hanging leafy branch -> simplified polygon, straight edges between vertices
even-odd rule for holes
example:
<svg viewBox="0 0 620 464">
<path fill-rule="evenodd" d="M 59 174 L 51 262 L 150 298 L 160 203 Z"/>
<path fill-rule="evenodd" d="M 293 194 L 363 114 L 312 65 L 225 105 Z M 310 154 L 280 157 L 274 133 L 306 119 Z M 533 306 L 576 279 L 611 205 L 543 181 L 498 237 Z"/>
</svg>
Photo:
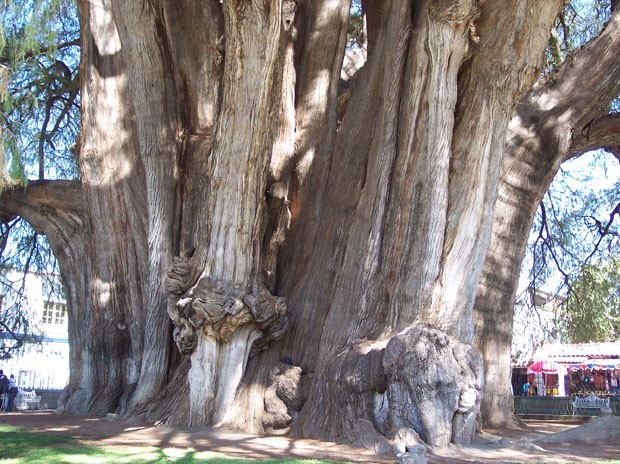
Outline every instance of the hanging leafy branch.
<svg viewBox="0 0 620 464">
<path fill-rule="evenodd" d="M 22 184 L 33 178 L 75 178 L 77 174 L 75 160 L 69 149 L 79 131 L 79 81 L 78 74 L 79 52 L 79 26 L 73 2 L 57 0 L 29 1 L 17 4 L 4 0 L 6 14 L 2 19 L 0 62 L 2 69 L 3 83 L 0 97 L 2 104 L 2 135 L 5 160 L 11 180 Z"/>
<path fill-rule="evenodd" d="M 29 308 L 26 273 L 15 272 L 14 268 L 2 266 L 0 273 L 0 331 L 2 335 L 0 342 L 0 359 L 5 359 L 9 357 L 26 343 L 39 342 L 42 335 L 39 329 L 33 323 L 33 314 L 30 313 Z M 45 251 L 41 254 L 39 246 L 39 236 L 36 232 L 33 236 L 22 236 L 22 242 L 16 251 L 20 259 L 24 259 L 24 268 L 29 269 L 33 263 L 48 255 Z M 6 252 L 6 246 L 11 230 L 22 226 L 22 221 L 14 219 L 8 222 L 3 222 L 0 227 L 2 251 Z"/>
<path fill-rule="evenodd" d="M 556 295 L 561 295 L 564 302 L 558 315 L 558 330 L 565 339 L 576 341 L 600 341 L 605 333 L 614 333 L 608 326 L 614 318 L 609 315 L 612 308 L 603 309 L 602 305 L 593 303 L 604 299 L 596 294 L 604 291 L 596 277 L 618 260 L 620 253 L 620 180 L 608 189 L 597 190 L 591 172 L 605 172 L 615 164 L 615 160 L 601 150 L 588 166 L 580 168 L 578 173 L 571 173 L 571 169 L 563 169 L 542 202 L 535 221 L 535 231 L 530 242 L 530 291 L 542 288 L 551 288 Z"/>
</svg>

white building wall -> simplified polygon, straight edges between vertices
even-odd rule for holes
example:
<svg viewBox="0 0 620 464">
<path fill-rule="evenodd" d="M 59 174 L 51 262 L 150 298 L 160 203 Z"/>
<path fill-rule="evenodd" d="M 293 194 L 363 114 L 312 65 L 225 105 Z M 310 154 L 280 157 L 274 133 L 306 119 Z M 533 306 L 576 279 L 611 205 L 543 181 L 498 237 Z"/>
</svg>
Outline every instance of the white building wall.
<svg viewBox="0 0 620 464">
<path fill-rule="evenodd" d="M 11 359 L 0 361 L 0 367 L 7 376 L 14 375 L 18 386 L 26 390 L 57 389 L 62 389 L 67 385 L 69 378 L 69 351 L 66 309 L 63 315 L 62 308 L 66 308 L 63 300 L 56 295 L 50 295 L 40 274 L 29 273 L 26 277 L 26 297 L 24 301 L 36 327 L 43 335 L 43 341 L 39 344 L 27 344 L 21 349 L 15 353 Z M 19 271 L 11 271 L 9 275 L 12 281 L 21 278 Z M 50 313 L 49 308 L 55 304 L 54 310 Z"/>
</svg>

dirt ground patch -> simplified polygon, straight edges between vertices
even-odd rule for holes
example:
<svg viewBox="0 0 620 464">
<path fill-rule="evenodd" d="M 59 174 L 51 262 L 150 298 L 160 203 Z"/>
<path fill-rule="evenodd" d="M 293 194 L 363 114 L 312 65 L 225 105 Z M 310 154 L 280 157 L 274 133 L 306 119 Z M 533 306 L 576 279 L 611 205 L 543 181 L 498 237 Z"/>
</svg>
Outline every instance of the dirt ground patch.
<svg viewBox="0 0 620 464">
<path fill-rule="evenodd" d="M 282 458 L 287 457 L 355 462 L 380 463 L 392 463 L 396 461 L 395 455 L 376 455 L 369 451 L 348 446 L 311 440 L 294 439 L 280 436 L 256 436 L 203 429 L 187 429 L 131 423 L 112 415 L 104 418 L 58 414 L 52 411 L 4 413 L 0 417 L 0 423 L 29 428 L 39 432 L 74 436 L 85 443 L 101 446 L 115 445 L 190 448 L 200 451 L 217 451 L 234 457 L 271 458 Z M 430 464 L 497 463 L 506 462 L 543 463 L 557 463 L 590 462 L 606 459 L 620 459 L 620 416 L 609 418 L 600 418 L 583 425 L 572 423 L 529 421 L 525 430 L 517 428 L 485 431 L 471 446 L 430 451 L 428 456 Z"/>
</svg>

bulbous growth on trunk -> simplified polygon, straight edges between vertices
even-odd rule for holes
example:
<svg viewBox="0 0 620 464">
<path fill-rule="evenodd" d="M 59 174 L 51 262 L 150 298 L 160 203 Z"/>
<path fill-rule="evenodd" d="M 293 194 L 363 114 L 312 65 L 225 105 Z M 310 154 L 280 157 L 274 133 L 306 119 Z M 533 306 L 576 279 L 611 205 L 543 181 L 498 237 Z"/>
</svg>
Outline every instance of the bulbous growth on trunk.
<svg viewBox="0 0 620 464">
<path fill-rule="evenodd" d="M 269 341 L 284 335 L 287 325 L 285 298 L 274 296 L 263 286 L 256 284 L 253 288 L 239 286 L 205 277 L 200 278 L 196 284 L 188 288 L 187 282 L 183 282 L 183 278 L 191 274 L 189 260 L 185 257 L 176 257 L 175 263 L 166 280 L 166 289 L 171 295 L 168 306 L 168 313 L 175 327 L 173 338 L 182 354 L 191 355 L 196 347 L 197 333 L 200 332 L 222 344 L 228 343 L 235 331 L 248 323 L 260 332 L 261 343 L 254 343 L 254 350 L 264 348 Z"/>
<path fill-rule="evenodd" d="M 427 443 L 433 446 L 445 446 L 450 443 L 469 443 L 474 432 L 483 379 L 482 362 L 476 350 L 439 330 L 420 324 L 415 324 L 397 335 L 380 340 L 361 340 L 337 355 L 325 368 L 310 393 L 308 403 L 314 405 L 322 404 L 322 408 L 313 408 L 295 430 L 301 435 L 317 435 L 324 439 L 354 443 L 383 452 L 392 451 L 403 452 L 412 445 Z"/>
<path fill-rule="evenodd" d="M 248 357 L 265 348 L 270 341 L 283 335 L 287 329 L 286 306 L 284 298 L 273 296 L 264 286 L 256 285 L 249 287 L 214 280 L 209 277 L 202 277 L 192 286 L 187 278 L 197 272 L 192 272 L 189 256 L 176 257 L 166 280 L 166 288 L 171 294 L 168 304 L 168 313 L 174 325 L 173 338 L 183 356 L 191 356 L 192 366 L 189 372 L 190 392 L 189 424 L 197 426 L 208 424 L 220 425 L 231 420 L 227 415 L 236 390 L 244 372 Z"/>
</svg>

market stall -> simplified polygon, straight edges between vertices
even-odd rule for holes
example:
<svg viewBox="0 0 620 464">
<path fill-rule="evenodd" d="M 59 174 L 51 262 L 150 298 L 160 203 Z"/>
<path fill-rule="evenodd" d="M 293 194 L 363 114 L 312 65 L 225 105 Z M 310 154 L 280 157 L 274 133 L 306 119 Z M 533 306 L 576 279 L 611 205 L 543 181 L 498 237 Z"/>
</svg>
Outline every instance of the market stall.
<svg viewBox="0 0 620 464">
<path fill-rule="evenodd" d="M 528 367 L 528 379 L 532 393 L 541 396 L 566 396 L 565 385 L 565 379 L 567 372 L 566 366 L 549 360 L 535 362 Z"/>
<path fill-rule="evenodd" d="M 523 369 L 515 369 L 514 373 L 519 375 L 520 382 L 516 387 L 521 389 L 514 394 L 521 394 L 525 391 L 522 387 L 526 380 L 528 384 L 527 395 L 548 396 L 575 396 L 595 394 L 601 396 L 614 396 L 619 394 L 620 372 L 620 343 L 592 343 L 588 344 L 563 344 L 547 345 L 538 350 L 535 355 L 535 360 L 527 366 L 527 376 L 524 380 L 522 373 Z"/>
</svg>

